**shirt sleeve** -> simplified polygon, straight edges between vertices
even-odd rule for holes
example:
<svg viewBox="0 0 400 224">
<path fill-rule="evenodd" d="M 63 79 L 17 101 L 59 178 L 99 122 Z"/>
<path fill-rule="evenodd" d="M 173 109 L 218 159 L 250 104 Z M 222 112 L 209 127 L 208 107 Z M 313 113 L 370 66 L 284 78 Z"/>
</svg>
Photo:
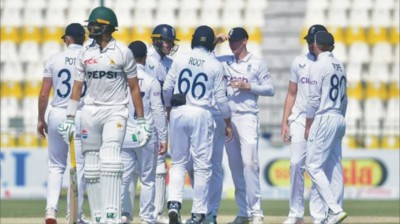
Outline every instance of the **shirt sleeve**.
<svg viewBox="0 0 400 224">
<path fill-rule="evenodd" d="M 83 82 L 85 78 L 85 69 L 83 61 L 83 57 L 86 51 L 84 49 L 86 49 L 86 47 L 83 47 L 83 50 L 81 50 L 78 54 L 76 63 L 75 67 L 76 69 L 75 80 Z"/>
<path fill-rule="evenodd" d="M 173 91 L 176 79 L 175 81 L 175 79 L 177 71 L 176 63 L 174 61 L 171 66 L 171 68 L 167 74 L 165 81 L 164 80 L 162 91 L 163 89 L 163 95 L 164 103 L 166 107 L 170 107 L 171 106 L 170 102 L 173 94 Z"/>
<path fill-rule="evenodd" d="M 151 112 L 153 117 L 155 129 L 158 137 L 159 141 L 164 143 L 167 142 L 167 130 L 166 117 L 164 107 L 161 98 L 161 88 L 160 84 L 158 80 L 154 79 L 151 84 L 150 96 L 151 108 Z"/>
<path fill-rule="evenodd" d="M 272 80 L 269 70 L 265 63 L 261 60 L 259 67 L 258 74 L 257 72 L 258 83 L 251 83 L 251 93 L 258 95 L 265 96 L 274 96 L 275 92 L 275 87 Z"/>
<path fill-rule="evenodd" d="M 216 102 L 216 103 L 223 118 L 229 118 L 231 115 L 231 111 L 228 102 L 227 95 L 226 97 L 227 88 L 225 80 L 225 72 L 224 67 L 220 63 L 218 72 L 215 77 L 214 84 L 214 95 Z"/>
<path fill-rule="evenodd" d="M 126 75 L 128 79 L 137 77 L 137 68 L 136 63 L 133 56 L 132 52 L 128 49 L 126 52 L 125 57 L 125 62 L 123 70 Z"/>
<path fill-rule="evenodd" d="M 298 83 L 298 66 L 297 57 L 292 63 L 290 69 L 290 76 L 289 81 L 296 83 Z"/>
<path fill-rule="evenodd" d="M 313 63 L 310 68 L 310 80 L 316 80 L 316 85 L 309 85 L 309 94 L 307 100 L 306 113 L 306 117 L 309 118 L 314 118 L 315 116 L 316 111 L 319 109 L 321 101 L 322 89 L 322 82 L 324 74 L 323 66 L 322 68 L 320 64 L 321 63 Z"/>
<path fill-rule="evenodd" d="M 52 78 L 52 58 L 50 58 L 46 61 L 45 66 L 43 73 L 43 77 L 46 78 Z"/>
</svg>

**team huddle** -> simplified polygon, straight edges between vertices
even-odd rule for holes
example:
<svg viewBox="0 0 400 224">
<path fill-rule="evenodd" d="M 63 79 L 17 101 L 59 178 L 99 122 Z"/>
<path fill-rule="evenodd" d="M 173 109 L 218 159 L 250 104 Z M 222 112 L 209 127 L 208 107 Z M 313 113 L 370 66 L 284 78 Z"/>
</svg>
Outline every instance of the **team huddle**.
<svg viewBox="0 0 400 224">
<path fill-rule="evenodd" d="M 264 224 L 264 217 L 261 205 L 260 171 L 258 152 L 259 109 L 257 103 L 259 96 L 274 96 L 275 88 L 269 71 L 263 59 L 255 56 L 247 50 L 248 32 L 242 27 L 232 28 L 229 33 L 216 36 L 212 28 L 200 25 L 193 34 L 190 51 L 171 57 L 178 49 L 175 28 L 164 23 L 155 27 L 151 35 L 152 43 L 149 49 L 143 41 L 136 40 L 126 46 L 112 37 L 118 26 L 118 21 L 114 12 L 106 7 L 97 7 L 91 11 L 88 20 L 89 39 L 85 41 L 85 31 L 81 24 L 73 23 L 68 25 L 62 38 L 67 47 L 65 51 L 52 56 L 46 63 L 39 103 L 38 134 L 43 138 L 48 134 L 49 144 L 49 170 L 45 224 L 57 224 L 57 210 L 63 175 L 66 169 L 70 144 L 74 144 L 76 151 L 78 194 L 78 213 L 71 218 L 72 211 L 67 210 L 67 223 L 119 223 L 130 224 L 133 219 L 133 202 L 138 180 L 141 185 L 139 218 L 141 223 L 198 224 L 216 224 L 223 186 L 222 158 L 225 147 L 235 189 L 235 199 L 239 210 L 232 224 Z M 286 224 L 304 224 L 304 171 L 308 172 L 313 182 L 310 204 L 310 210 L 314 223 L 339 223 L 348 216 L 341 207 L 343 195 L 343 180 L 341 162 L 341 142 L 345 129 L 344 118 L 347 104 L 346 77 L 343 64 L 332 56 L 334 37 L 321 24 L 311 27 L 306 38 L 310 52 L 305 56 L 299 56 L 293 63 L 282 123 L 282 140 L 291 144 L 291 187 L 290 210 Z M 190 176 L 193 189 L 193 203 L 190 217 L 187 221 L 181 219 L 184 182 L 186 173 Z M 228 40 L 233 55 L 215 55 L 215 46 Z M 87 221 L 82 212 L 82 206 L 86 187 L 92 220 Z M 45 117 L 50 92 L 54 87 L 54 93 L 47 121 Z M 171 157 L 171 167 L 167 171 L 166 160 L 168 150 Z M 166 178 L 169 172 L 169 187 L 166 193 Z"/>
</svg>

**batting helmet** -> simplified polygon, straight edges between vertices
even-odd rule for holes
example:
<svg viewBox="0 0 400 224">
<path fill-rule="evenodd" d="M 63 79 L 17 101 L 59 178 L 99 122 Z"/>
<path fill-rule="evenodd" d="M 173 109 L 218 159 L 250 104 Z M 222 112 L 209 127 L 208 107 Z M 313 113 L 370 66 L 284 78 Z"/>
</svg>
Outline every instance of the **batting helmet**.
<svg viewBox="0 0 400 224">
<path fill-rule="evenodd" d="M 176 38 L 176 34 L 175 29 L 171 26 L 167 24 L 160 24 L 155 27 L 152 33 L 151 38 L 159 39 L 163 39 L 173 41 L 178 41 L 180 40 Z"/>
<path fill-rule="evenodd" d="M 192 37 L 191 47 L 192 49 L 199 46 L 203 46 L 204 47 L 210 51 L 213 51 L 215 47 L 215 35 L 213 29 L 208 26 L 199 26 L 195 31 L 195 32 Z"/>
<path fill-rule="evenodd" d="M 118 26 L 118 23 L 117 18 L 115 14 L 112 9 L 105 7 L 101 6 L 92 10 L 89 16 L 88 20 L 85 21 L 89 23 L 88 27 L 95 23 L 103 25 L 99 27 L 92 26 L 92 30 L 89 36 L 93 38 L 94 37 L 99 36 L 105 33 L 113 33 Z"/>
</svg>

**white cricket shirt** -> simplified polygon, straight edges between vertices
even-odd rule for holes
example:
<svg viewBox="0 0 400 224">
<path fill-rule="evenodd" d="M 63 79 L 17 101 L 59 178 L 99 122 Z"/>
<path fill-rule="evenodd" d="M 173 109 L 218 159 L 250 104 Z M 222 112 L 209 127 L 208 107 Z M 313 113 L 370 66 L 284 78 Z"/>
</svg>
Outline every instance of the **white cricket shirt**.
<svg viewBox="0 0 400 224">
<path fill-rule="evenodd" d="M 336 59 L 331 52 L 327 51 L 318 55 L 316 62 L 311 65 L 310 70 L 310 80 L 315 80 L 316 84 L 314 85 L 309 85 L 309 92 L 307 104 L 307 118 L 312 118 L 317 115 L 332 114 L 340 114 L 345 115 L 347 104 L 347 80 L 345 70 L 343 63 Z"/>
<path fill-rule="evenodd" d="M 257 103 L 258 97 L 259 95 L 266 96 L 273 96 L 275 93 L 275 88 L 270 75 L 268 68 L 265 63 L 261 58 L 256 57 L 249 52 L 242 60 L 238 61 L 235 59 L 234 55 L 224 56 L 219 56 L 218 59 L 224 66 L 226 74 L 226 78 L 228 87 L 228 99 L 233 103 L 229 103 L 234 106 L 232 113 L 252 113 L 257 114 L 259 110 Z M 230 84 L 234 80 L 241 80 L 247 83 L 251 83 L 251 90 L 249 91 L 236 89 L 231 87 Z"/>
<path fill-rule="evenodd" d="M 85 99 L 85 105 L 123 105 L 128 103 L 128 96 L 127 79 L 136 77 L 136 64 L 131 51 L 124 45 L 112 39 L 105 48 L 101 50 L 98 44 L 94 42 L 94 43 L 83 48 L 83 50 L 79 53 L 76 65 L 77 74 L 75 80 L 80 81 L 86 80 L 88 89 Z"/>
<path fill-rule="evenodd" d="M 186 104 L 196 106 L 203 107 L 209 110 L 213 107 L 212 101 L 214 96 L 216 104 L 227 103 L 226 90 L 226 86 L 224 80 L 224 70 L 222 64 L 217 61 L 216 56 L 202 48 L 196 48 L 190 51 L 180 54 L 176 56 L 168 73 L 163 87 L 164 101 L 166 106 L 170 106 L 170 102 L 172 95 L 172 89 L 174 94 L 181 93 L 186 94 Z"/>
<path fill-rule="evenodd" d="M 157 79 L 162 83 L 164 82 L 169 69 L 170 69 L 172 63 L 172 59 L 170 57 L 166 56 L 162 58 L 156 50 L 153 45 L 151 45 L 148 50 L 148 52 L 146 60 L 146 65 L 148 73 Z"/>
<path fill-rule="evenodd" d="M 307 101 L 309 85 L 316 85 L 316 80 L 311 80 L 309 76 L 309 72 L 311 64 L 315 62 L 315 56 L 310 53 L 306 53 L 308 54 L 301 55 L 295 58 L 290 68 L 290 81 L 297 84 L 297 92 L 295 102 L 292 109 L 291 113 L 288 119 L 289 121 L 293 121 L 300 117 L 303 117 L 305 122 L 306 113 Z"/>
<path fill-rule="evenodd" d="M 141 64 L 137 64 L 138 80 L 140 87 L 143 104 L 144 117 L 146 121 L 153 128 L 152 132 L 157 134 L 152 136 L 157 136 L 159 142 L 167 142 L 166 117 L 164 107 L 162 103 L 161 96 L 161 87 L 159 81 L 146 72 L 145 66 Z M 137 120 L 134 106 L 131 97 L 129 97 L 129 102 L 128 106 L 129 110 L 129 115 L 127 125 L 127 130 L 137 127 Z M 137 147 L 139 143 L 135 143 L 132 141 L 125 141 L 128 139 L 130 140 L 132 133 L 126 132 L 127 137 L 125 137 L 124 146 L 128 148 L 133 147 Z"/>
<path fill-rule="evenodd" d="M 65 51 L 59 53 L 52 56 L 46 61 L 43 76 L 45 78 L 52 78 L 52 85 L 54 89 L 53 100 L 52 98 L 51 105 L 54 107 L 59 107 L 66 108 L 71 94 L 76 72 L 75 67 L 76 61 L 78 54 L 83 46 L 75 44 L 70 44 Z M 82 106 L 85 93 L 87 88 L 84 84 L 81 97 L 80 106 Z"/>
</svg>

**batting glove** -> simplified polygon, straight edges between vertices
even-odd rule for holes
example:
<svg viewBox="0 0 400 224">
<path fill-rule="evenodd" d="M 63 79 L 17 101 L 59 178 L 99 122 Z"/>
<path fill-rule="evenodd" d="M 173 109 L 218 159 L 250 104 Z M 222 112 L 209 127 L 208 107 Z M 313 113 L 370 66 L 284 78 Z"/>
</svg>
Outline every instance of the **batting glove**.
<svg viewBox="0 0 400 224">
<path fill-rule="evenodd" d="M 150 126 L 145 120 L 144 118 L 138 118 L 137 121 L 137 126 L 135 130 L 133 136 L 132 134 L 132 139 L 134 142 L 138 142 L 140 146 L 143 146 L 147 144 L 150 140 L 152 132 Z"/>
<path fill-rule="evenodd" d="M 75 130 L 75 118 L 73 117 L 67 117 L 59 124 L 58 129 L 58 133 L 62 136 L 64 141 L 68 144 L 69 144 L 69 140 L 72 135 L 74 134 Z"/>
</svg>

